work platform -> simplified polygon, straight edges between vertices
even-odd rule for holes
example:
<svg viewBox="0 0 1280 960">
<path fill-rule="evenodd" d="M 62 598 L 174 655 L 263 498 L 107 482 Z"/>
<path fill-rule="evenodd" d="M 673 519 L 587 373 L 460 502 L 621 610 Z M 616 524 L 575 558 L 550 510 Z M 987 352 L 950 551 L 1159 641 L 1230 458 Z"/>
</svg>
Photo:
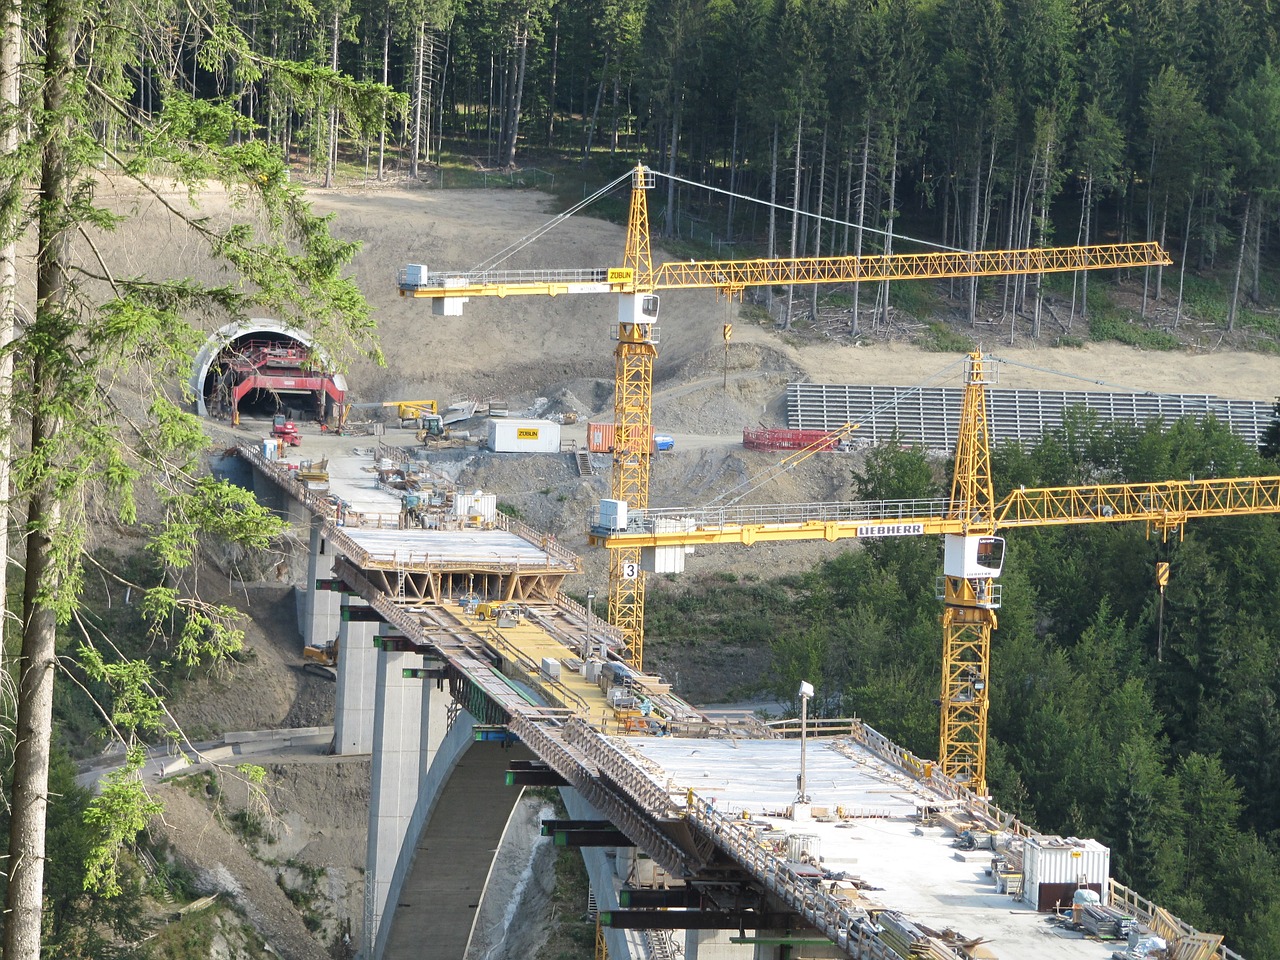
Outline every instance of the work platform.
<svg viewBox="0 0 1280 960">
<path fill-rule="evenodd" d="M 801 749 L 800 740 L 740 741 L 712 740 L 699 742 L 633 737 L 613 739 L 613 743 L 640 765 L 683 813 L 728 827 L 729 845 L 768 854 L 776 884 L 832 894 L 856 921 L 861 917 L 883 929 L 885 911 L 899 914 L 917 928 L 959 933 L 956 943 L 984 940 L 988 955 L 1004 960 L 1107 960 L 1117 944 L 1089 939 L 1011 894 L 998 872 L 992 873 L 993 850 L 961 851 L 952 846 L 954 832 L 940 825 L 926 825 L 939 810 L 963 817 L 963 805 L 882 758 L 851 737 L 809 739 L 806 748 L 807 816 L 793 820 Z M 1065 850 L 1070 865 L 1070 850 L 1091 853 L 1099 847 L 1082 842 Z M 1006 838 L 1024 846 L 1027 838 L 1007 831 Z M 1072 898 L 1068 892 L 1060 911 L 1070 914 Z"/>
</svg>

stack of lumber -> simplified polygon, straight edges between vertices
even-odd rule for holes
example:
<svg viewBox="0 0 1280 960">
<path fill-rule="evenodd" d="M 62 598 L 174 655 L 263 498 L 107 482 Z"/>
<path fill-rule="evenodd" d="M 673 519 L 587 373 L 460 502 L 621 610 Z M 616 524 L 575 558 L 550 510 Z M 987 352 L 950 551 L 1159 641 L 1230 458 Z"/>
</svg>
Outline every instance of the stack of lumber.
<svg viewBox="0 0 1280 960">
<path fill-rule="evenodd" d="M 897 912 L 887 911 L 876 917 L 880 928 L 879 938 L 899 956 L 907 960 L 955 960 L 956 955 L 955 946 L 933 932 L 917 926 Z"/>
<path fill-rule="evenodd" d="M 1130 931 L 1136 928 L 1136 920 L 1131 916 L 1115 908 L 1096 904 L 1085 904 L 1080 907 L 1080 925 L 1087 933 L 1102 939 L 1126 939 Z"/>
</svg>

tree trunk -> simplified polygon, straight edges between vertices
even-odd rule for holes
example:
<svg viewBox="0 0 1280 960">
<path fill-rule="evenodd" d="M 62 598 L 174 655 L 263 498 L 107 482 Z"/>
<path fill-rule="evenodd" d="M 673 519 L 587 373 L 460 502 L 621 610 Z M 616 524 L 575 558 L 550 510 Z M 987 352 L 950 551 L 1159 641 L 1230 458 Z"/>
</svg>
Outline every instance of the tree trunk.
<svg viewBox="0 0 1280 960">
<path fill-rule="evenodd" d="M 827 142 L 827 132 L 824 125 L 821 145 L 816 209 L 817 215 L 814 248 L 811 255 L 816 258 L 822 256 L 822 233 L 825 193 Z M 813 284 L 811 294 L 811 312 L 814 322 L 818 317 L 818 284 Z"/>
<path fill-rule="evenodd" d="M 1252 245 L 1250 298 L 1255 304 L 1261 300 L 1260 280 L 1260 261 L 1262 226 L 1266 219 L 1265 208 L 1265 199 L 1258 197 L 1258 210 L 1253 219 L 1254 225 L 1254 233 Z"/>
<path fill-rule="evenodd" d="M 858 257 L 862 256 L 865 223 L 867 186 L 870 156 L 871 116 L 868 112 L 864 127 L 856 220 L 853 256 Z M 853 318 L 851 332 L 855 337 L 859 332 L 859 310 L 860 282 L 855 281 L 853 285 Z"/>
<path fill-rule="evenodd" d="M 982 196 L 982 158 L 980 148 L 974 156 L 973 181 L 968 236 L 966 246 L 971 251 L 978 250 L 978 239 L 979 219 Z M 967 303 L 968 319 L 972 328 L 976 325 L 978 278 L 974 277 L 968 281 L 968 294 Z"/>
<path fill-rule="evenodd" d="M 336 174 L 337 148 L 337 126 L 338 114 L 336 102 L 330 102 L 327 131 L 326 165 L 323 184 L 324 188 L 332 188 Z M 331 68 L 336 74 L 338 66 L 338 53 L 340 26 L 341 4 L 335 4 L 333 14 L 331 44 Z"/>
<path fill-rule="evenodd" d="M 767 234 L 767 257 L 771 259 L 776 258 L 776 220 L 777 200 L 779 125 L 775 119 L 772 132 L 770 158 L 770 192 L 769 215 Z M 770 286 L 766 288 L 766 301 L 767 309 L 772 312 L 774 293 L 774 287 Z"/>
<path fill-rule="evenodd" d="M 582 160 L 584 164 L 589 160 L 594 138 L 594 134 L 597 123 L 610 63 L 610 52 L 606 51 L 601 75 L 598 82 L 591 116 L 588 122 Z"/>
<path fill-rule="evenodd" d="M 1173 329 L 1177 329 L 1179 325 L 1182 311 L 1186 264 L 1193 218 L 1194 205 L 1194 191 L 1189 191 L 1187 197 L 1188 207 L 1183 239 L 1181 255 L 1179 259 L 1179 278 L 1177 302 L 1173 324 Z"/>
<path fill-rule="evenodd" d="M 17 249 L 16 241 L 12 240 L 0 248 L 0 559 L 9 557 L 8 493 L 10 485 L 11 430 L 12 426 L 13 360 L 10 345 L 14 340 L 16 309 Z M 21 0 L 0 0 L 0 112 L 0 156 L 12 161 L 19 147 L 22 119 L 17 115 L 20 102 L 21 57 L 23 41 Z M 3 210 L 5 235 L 14 236 L 20 209 Z M 0 598 L 7 598 L 7 562 L 0 564 Z M 5 668 L 6 653 L 0 648 L 0 670 Z M 0 612 L 8 613 L 8 604 L 2 603 Z"/>
<path fill-rule="evenodd" d="M 553 21 L 552 32 L 552 43 L 549 82 L 549 89 L 547 135 L 547 147 L 553 148 L 554 144 L 558 59 L 559 33 L 559 21 L 558 17 Z"/>
<path fill-rule="evenodd" d="M 791 223 L 790 251 L 789 256 L 794 259 L 797 255 L 797 246 L 800 203 L 802 146 L 803 116 L 802 111 L 798 116 L 794 147 L 793 182 L 793 203 Z M 794 284 L 789 284 L 788 289 L 787 300 L 784 311 L 783 330 L 790 330 L 792 323 L 792 306 L 794 298 Z"/>
<path fill-rule="evenodd" d="M 893 252 L 893 243 L 895 220 L 897 164 L 899 148 L 899 137 L 896 129 L 893 136 L 891 155 L 890 180 L 888 204 L 888 216 L 886 227 L 884 250 L 886 257 L 891 256 Z M 881 286 L 880 309 L 886 331 L 890 323 L 889 308 L 890 281 L 884 280 Z"/>
<path fill-rule="evenodd" d="M 1240 232 L 1240 241 L 1229 309 L 1228 320 L 1228 332 L 1233 332 L 1237 314 L 1240 288 L 1248 236 L 1253 199 L 1252 193 L 1246 193 L 1246 204 Z"/>
<path fill-rule="evenodd" d="M 676 185 L 675 176 L 681 117 L 680 100 L 678 94 L 672 107 L 669 141 L 667 145 L 667 167 L 668 179 L 667 200 L 663 236 L 670 238 L 676 233 L 677 212 L 675 187 Z"/>
<path fill-rule="evenodd" d="M 34 486 L 26 506 L 27 528 L 21 650 L 18 663 L 18 683 L 3 956 L 11 960 L 40 960 L 54 677 L 56 663 L 54 602 L 59 596 L 62 576 L 55 562 L 53 545 L 62 514 L 52 476 Z M 56 127 L 44 132 L 39 195 L 36 318 L 31 332 L 34 342 L 48 342 L 32 353 L 34 401 L 30 429 L 31 455 L 47 453 L 61 426 L 48 397 L 51 368 L 66 359 L 66 211 L 69 201 L 67 158 L 68 132 L 63 118 L 73 66 L 76 15 L 72 0 L 49 0 L 45 10 L 45 53 L 42 76 L 44 114 Z"/>
<path fill-rule="evenodd" d="M 383 25 L 382 68 L 381 81 L 384 86 L 389 86 L 389 50 L 391 31 L 391 14 L 389 5 L 385 11 L 385 19 Z M 385 147 L 386 135 L 385 131 L 386 113 L 384 108 L 383 118 L 384 122 L 379 134 L 377 179 L 381 181 L 385 179 Z"/>
<path fill-rule="evenodd" d="M 737 146 L 740 117 L 740 103 L 735 97 L 733 130 L 729 162 L 729 176 L 726 225 L 726 237 L 729 243 L 733 243 L 735 235 L 734 226 L 734 219 L 737 182 Z"/>
<path fill-rule="evenodd" d="M 416 30 L 414 55 L 414 81 L 412 131 L 410 151 L 409 174 L 410 178 L 416 180 L 419 176 L 419 165 L 422 109 L 423 69 L 423 48 L 425 33 L 425 23 L 419 22 Z"/>
<path fill-rule="evenodd" d="M 516 27 L 516 50 L 513 59 L 512 87 L 509 93 L 509 109 L 507 113 L 507 125 L 502 162 L 504 168 L 514 168 L 516 155 L 522 104 L 522 93 L 527 61 L 528 34 L 527 25 L 522 24 Z"/>
</svg>

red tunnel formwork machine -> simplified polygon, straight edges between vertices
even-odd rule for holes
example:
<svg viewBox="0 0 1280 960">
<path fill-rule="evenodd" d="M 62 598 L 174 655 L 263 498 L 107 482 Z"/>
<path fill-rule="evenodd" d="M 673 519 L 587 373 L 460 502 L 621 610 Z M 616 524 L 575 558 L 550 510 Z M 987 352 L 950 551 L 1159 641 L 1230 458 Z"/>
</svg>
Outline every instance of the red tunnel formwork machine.
<svg viewBox="0 0 1280 960">
<path fill-rule="evenodd" d="M 269 321 L 259 321 L 250 326 L 225 327 L 202 350 L 193 374 L 193 386 L 197 385 L 197 405 L 203 414 L 228 417 L 234 425 L 238 424 L 248 397 L 255 412 L 269 415 L 279 410 L 297 411 L 297 416 L 312 418 L 324 422 L 330 414 L 339 411 L 346 398 L 346 385 L 343 376 L 331 372 L 327 358 L 299 331 L 289 330 Z"/>
</svg>

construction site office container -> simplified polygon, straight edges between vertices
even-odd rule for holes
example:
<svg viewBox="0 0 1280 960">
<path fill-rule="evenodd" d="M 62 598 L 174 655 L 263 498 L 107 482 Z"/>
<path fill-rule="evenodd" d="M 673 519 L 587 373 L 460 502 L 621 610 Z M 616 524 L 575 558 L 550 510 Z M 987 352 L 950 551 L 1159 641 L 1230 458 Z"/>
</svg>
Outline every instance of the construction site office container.
<svg viewBox="0 0 1280 960">
<path fill-rule="evenodd" d="M 1041 911 L 1051 911 L 1058 905 L 1070 906 L 1075 891 L 1082 887 L 1094 890 L 1106 905 L 1110 872 L 1110 849 L 1092 839 L 1063 838 L 1056 836 L 1033 836 L 1026 839 L 1023 854 L 1023 900 Z"/>
<path fill-rule="evenodd" d="M 548 453 L 560 452 L 560 424 L 545 420 L 523 419 L 489 419 L 487 445 L 490 450 L 496 452 Z"/>
<path fill-rule="evenodd" d="M 601 422 L 597 423 L 588 423 L 587 446 L 589 452 L 604 453 L 610 453 L 614 451 L 616 435 L 616 424 L 612 422 Z M 650 452 L 656 452 L 656 447 L 653 439 L 654 429 L 651 425 L 650 430 Z"/>
</svg>

